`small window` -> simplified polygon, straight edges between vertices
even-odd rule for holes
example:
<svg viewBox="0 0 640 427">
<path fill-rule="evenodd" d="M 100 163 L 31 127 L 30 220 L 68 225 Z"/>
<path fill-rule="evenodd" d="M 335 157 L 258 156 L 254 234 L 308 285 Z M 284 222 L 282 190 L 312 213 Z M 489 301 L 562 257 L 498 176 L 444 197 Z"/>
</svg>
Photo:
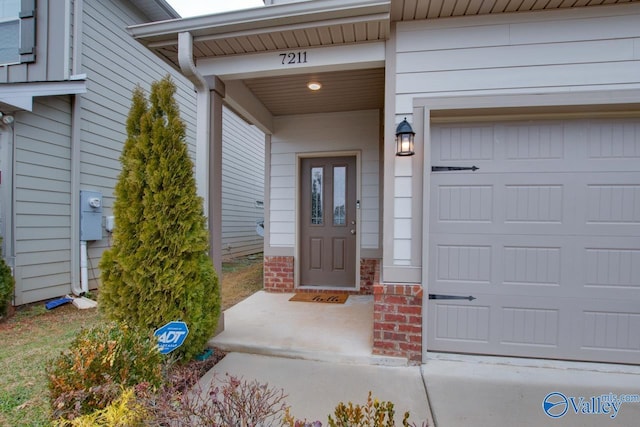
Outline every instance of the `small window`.
<svg viewBox="0 0 640 427">
<path fill-rule="evenodd" d="M 0 64 L 4 64 L 20 63 L 20 18 L 21 0 L 0 0 Z"/>
</svg>

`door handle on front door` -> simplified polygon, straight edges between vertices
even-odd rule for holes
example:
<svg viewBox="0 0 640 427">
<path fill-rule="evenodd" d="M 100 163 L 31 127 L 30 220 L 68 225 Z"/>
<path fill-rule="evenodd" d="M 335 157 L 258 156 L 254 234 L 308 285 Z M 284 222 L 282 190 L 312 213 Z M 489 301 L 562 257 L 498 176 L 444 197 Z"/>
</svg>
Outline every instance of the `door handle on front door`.
<svg viewBox="0 0 640 427">
<path fill-rule="evenodd" d="M 355 229 L 351 229 L 350 232 L 350 234 L 354 235 L 356 234 L 356 230 Z"/>
</svg>

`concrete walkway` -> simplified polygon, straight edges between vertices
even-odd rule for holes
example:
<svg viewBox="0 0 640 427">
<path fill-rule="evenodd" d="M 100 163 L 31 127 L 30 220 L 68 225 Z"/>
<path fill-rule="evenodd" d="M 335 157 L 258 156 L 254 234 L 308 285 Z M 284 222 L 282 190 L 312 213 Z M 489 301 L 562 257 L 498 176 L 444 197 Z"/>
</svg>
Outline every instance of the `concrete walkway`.
<svg viewBox="0 0 640 427">
<path fill-rule="evenodd" d="M 498 358 L 463 357 L 458 360 L 432 359 L 422 366 L 398 367 L 344 364 L 239 353 L 230 353 L 211 370 L 200 382 L 204 388 L 215 378 L 224 378 L 226 373 L 249 381 L 256 380 L 278 390 L 284 390 L 293 415 L 312 421 L 319 420 L 326 426 L 327 416 L 332 414 L 338 402 L 364 404 L 370 390 L 375 398 L 393 402 L 396 410 L 396 425 L 400 426 L 403 412 L 410 411 L 410 419 L 419 426 L 426 420 L 429 426 L 446 427 L 492 427 L 509 426 L 536 427 L 543 426 L 628 427 L 640 425 L 640 402 L 621 403 L 616 409 L 603 405 L 600 395 L 640 395 L 640 370 L 634 367 L 558 362 L 542 363 L 531 360 L 518 360 Z M 567 410 L 565 414 L 555 419 L 546 415 L 543 408 L 543 402 L 549 393 L 560 393 L 567 398 L 566 404 L 558 394 L 549 397 L 549 414 L 556 416 Z M 576 415 L 571 398 L 579 410 Z M 582 413 L 593 410 L 600 411 L 595 414 Z"/>
<path fill-rule="evenodd" d="M 202 386 L 210 384 L 213 378 L 224 378 L 225 372 L 249 381 L 255 380 L 276 389 L 282 389 L 288 396 L 286 401 L 291 407 L 292 415 L 310 421 L 321 421 L 323 426 L 327 426 L 327 418 L 340 402 L 364 405 L 370 390 L 378 400 L 393 401 L 396 414 L 396 425 L 400 427 L 404 412 L 409 411 L 412 419 L 419 427 L 421 421 L 430 419 L 430 412 L 419 367 L 390 367 L 386 366 L 345 364 L 236 353 L 230 353 L 211 370 L 201 381 Z"/>
<path fill-rule="evenodd" d="M 628 427 L 640 425 L 640 401 L 635 403 L 622 403 L 616 415 L 603 412 L 607 408 L 596 400 L 595 409 L 599 409 L 601 413 L 591 415 L 583 413 L 592 409 L 592 398 L 611 393 L 619 396 L 623 394 L 640 395 L 640 367 L 601 364 L 474 356 L 438 355 L 421 366 L 435 422 L 438 427 L 460 427 L 464 426 L 483 427 L 511 426 L 526 427 L 552 426 L 567 427 L 579 426 L 592 427 Z M 558 418 L 548 417 L 543 408 L 543 402 L 549 393 L 557 393 L 548 398 L 548 412 Z M 577 415 L 569 398 L 572 398 L 578 409 Z M 559 416 L 566 409 L 566 414 Z"/>
<path fill-rule="evenodd" d="M 605 404 L 602 395 L 640 395 L 640 366 L 602 364 L 429 353 L 427 362 L 421 366 L 407 366 L 407 359 L 379 357 L 371 354 L 372 343 L 373 302 L 370 296 L 350 296 L 346 304 L 328 304 L 289 302 L 290 294 L 273 294 L 259 292 L 225 312 L 225 331 L 208 342 L 212 346 L 230 352 L 201 382 L 208 383 L 216 372 L 219 376 L 228 373 L 249 380 L 256 380 L 285 391 L 294 416 L 320 421 L 326 426 L 327 417 L 340 401 L 365 404 L 369 390 L 380 400 L 392 401 L 396 406 L 398 427 L 404 411 L 408 411 L 418 426 L 424 420 L 438 427 L 565 426 L 614 426 L 627 427 L 640 425 L 640 402 L 628 402 L 615 406 Z M 543 402 L 547 398 L 547 410 L 555 419 L 545 413 Z"/>
</svg>

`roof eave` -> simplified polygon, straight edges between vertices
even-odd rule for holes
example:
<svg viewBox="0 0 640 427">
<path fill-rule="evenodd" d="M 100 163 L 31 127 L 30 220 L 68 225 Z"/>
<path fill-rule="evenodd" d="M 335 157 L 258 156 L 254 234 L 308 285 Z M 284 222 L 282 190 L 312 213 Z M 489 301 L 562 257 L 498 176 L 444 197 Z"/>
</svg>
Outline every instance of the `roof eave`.
<svg viewBox="0 0 640 427">
<path fill-rule="evenodd" d="M 131 0 L 131 3 L 135 5 L 150 21 L 161 21 L 177 19 L 181 18 L 180 14 L 170 5 L 168 4 L 166 0 Z"/>
<path fill-rule="evenodd" d="M 286 24 L 295 24 L 373 14 L 389 13 L 390 0 L 320 0 L 322 1 L 303 2 L 268 6 L 231 12 L 130 26 L 128 29 L 132 36 L 144 44 L 173 41 L 177 44 L 177 34 L 181 32 L 189 32 L 196 36 L 203 36 L 250 30 L 261 30 Z"/>
</svg>

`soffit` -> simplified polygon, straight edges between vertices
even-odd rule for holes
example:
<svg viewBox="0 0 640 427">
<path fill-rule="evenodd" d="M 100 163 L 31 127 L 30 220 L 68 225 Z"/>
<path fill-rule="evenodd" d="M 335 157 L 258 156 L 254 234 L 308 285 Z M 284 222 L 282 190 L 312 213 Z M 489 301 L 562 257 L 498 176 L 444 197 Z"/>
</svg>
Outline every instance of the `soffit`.
<svg viewBox="0 0 640 427">
<path fill-rule="evenodd" d="M 195 62 L 203 58 L 256 53 L 277 50 L 286 50 L 340 45 L 364 42 L 386 40 L 390 33 L 389 0 L 321 0 L 289 4 L 275 5 L 240 11 L 156 23 L 136 25 L 128 28 L 134 37 L 176 68 L 179 66 L 177 40 L 178 33 L 188 31 L 193 37 L 193 52 Z"/>
<path fill-rule="evenodd" d="M 452 17 L 495 14 L 505 13 L 574 8 L 579 7 L 605 5 L 634 2 L 636 0 L 391 0 L 391 21 L 406 21 Z"/>
<path fill-rule="evenodd" d="M 180 15 L 164 0 L 131 0 L 132 5 L 133 4 L 148 17 L 149 21 L 160 21 L 180 18 Z"/>
<path fill-rule="evenodd" d="M 640 0 L 311 0 L 292 3 L 272 5 L 239 11 L 138 25 L 129 28 L 133 36 L 165 60 L 177 68 L 177 34 L 188 30 L 193 36 L 195 62 L 200 58 L 247 54 L 275 50 L 282 50 L 386 40 L 390 33 L 390 23 L 394 21 L 406 21 L 477 15 L 490 15 L 503 13 L 561 9 L 635 2 Z M 165 0 L 136 0 L 136 4 L 161 3 Z"/>
</svg>

